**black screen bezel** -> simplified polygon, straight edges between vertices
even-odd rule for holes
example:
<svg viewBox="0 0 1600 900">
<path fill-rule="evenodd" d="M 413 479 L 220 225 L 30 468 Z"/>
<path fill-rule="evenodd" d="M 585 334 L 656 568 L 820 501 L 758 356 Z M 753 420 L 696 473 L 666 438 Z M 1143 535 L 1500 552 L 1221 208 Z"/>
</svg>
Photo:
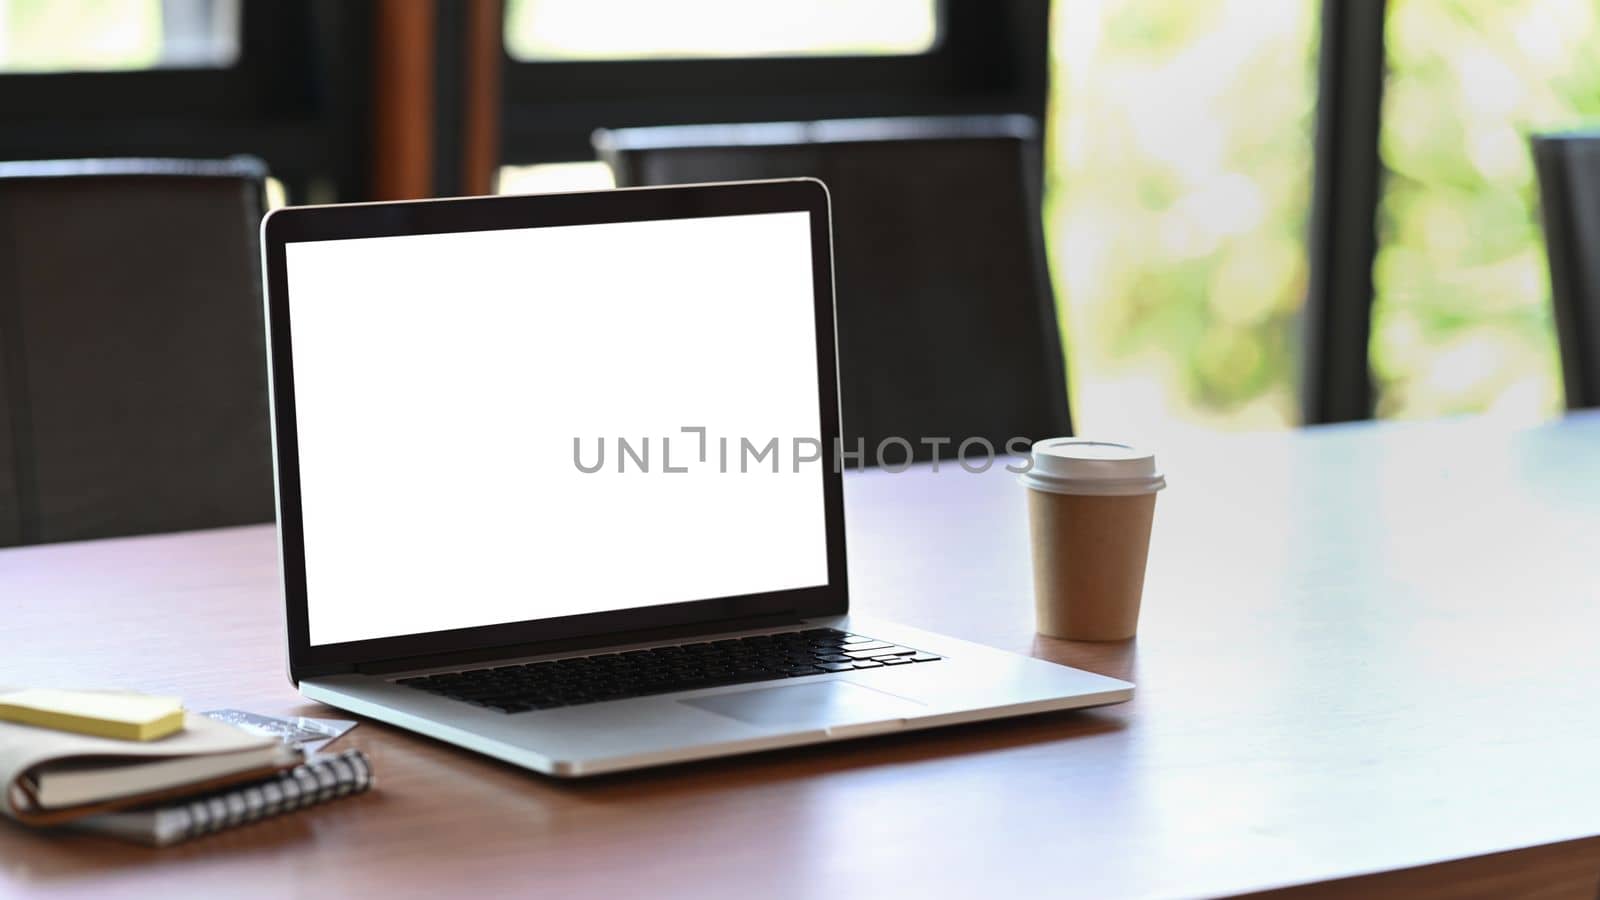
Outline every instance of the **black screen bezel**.
<svg viewBox="0 0 1600 900">
<path fill-rule="evenodd" d="M 844 614 L 848 609 L 842 480 L 838 458 L 840 428 L 829 204 L 825 186 L 814 178 L 771 181 L 627 189 L 582 193 L 468 198 L 279 209 L 262 223 L 262 237 L 281 578 L 284 591 L 290 677 L 297 684 L 303 677 L 351 670 L 360 665 L 415 656 L 443 654 L 761 616 L 811 617 Z M 299 242 L 787 212 L 810 212 L 825 519 L 828 584 L 815 587 L 314 646 L 309 641 L 303 524 L 299 477 L 290 308 L 285 245 Z"/>
</svg>

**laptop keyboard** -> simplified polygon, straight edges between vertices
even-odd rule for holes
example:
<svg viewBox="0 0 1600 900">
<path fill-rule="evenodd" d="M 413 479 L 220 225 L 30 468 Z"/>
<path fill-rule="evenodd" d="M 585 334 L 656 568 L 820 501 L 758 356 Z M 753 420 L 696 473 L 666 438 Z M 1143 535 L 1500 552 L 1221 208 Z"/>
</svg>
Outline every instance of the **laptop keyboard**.
<svg viewBox="0 0 1600 900">
<path fill-rule="evenodd" d="M 495 667 L 399 679 L 400 684 L 507 713 L 522 712 L 704 688 L 936 661 L 942 657 L 860 635 L 827 628 L 804 630 Z"/>
</svg>

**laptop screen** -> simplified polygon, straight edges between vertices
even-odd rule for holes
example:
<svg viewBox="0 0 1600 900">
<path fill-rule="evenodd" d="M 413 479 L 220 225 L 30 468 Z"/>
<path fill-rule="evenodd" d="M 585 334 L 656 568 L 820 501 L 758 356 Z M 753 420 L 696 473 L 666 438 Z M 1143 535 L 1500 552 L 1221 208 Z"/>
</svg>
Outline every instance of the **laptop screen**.
<svg viewBox="0 0 1600 900">
<path fill-rule="evenodd" d="M 295 390 L 309 644 L 321 645 L 826 585 L 828 572 L 810 213 L 776 213 L 288 243 L 285 253 Z"/>
</svg>

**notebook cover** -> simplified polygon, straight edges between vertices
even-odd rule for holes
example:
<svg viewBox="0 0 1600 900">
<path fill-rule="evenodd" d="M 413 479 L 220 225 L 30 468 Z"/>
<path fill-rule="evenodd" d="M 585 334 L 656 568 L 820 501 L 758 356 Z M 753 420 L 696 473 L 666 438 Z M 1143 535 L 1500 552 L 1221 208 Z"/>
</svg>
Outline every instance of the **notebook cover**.
<svg viewBox="0 0 1600 900">
<path fill-rule="evenodd" d="M 97 803 L 49 810 L 13 809 L 15 820 L 29 826 L 47 826 L 63 824 L 77 819 L 102 813 L 118 811 L 144 805 L 201 795 L 243 783 L 261 780 L 292 769 L 302 763 L 299 755 L 290 751 L 292 758 L 278 764 L 231 774 L 206 781 L 177 786 L 159 791 L 127 796 Z M 32 798 L 25 784 L 19 783 L 16 789 Z"/>
<path fill-rule="evenodd" d="M 280 744 L 275 738 L 251 734 L 240 729 L 190 713 L 185 730 L 155 741 L 133 742 L 50 730 L 11 722 L 0 722 L 0 813 L 28 824 L 54 823 L 108 809 L 120 809 L 138 803 L 214 789 L 246 779 L 260 778 L 298 763 L 300 755 L 289 751 L 278 764 L 175 788 L 119 798 L 57 810 L 41 810 L 25 788 L 28 773 L 39 766 L 74 759 L 101 758 L 127 759 L 131 761 L 231 752 Z"/>
</svg>

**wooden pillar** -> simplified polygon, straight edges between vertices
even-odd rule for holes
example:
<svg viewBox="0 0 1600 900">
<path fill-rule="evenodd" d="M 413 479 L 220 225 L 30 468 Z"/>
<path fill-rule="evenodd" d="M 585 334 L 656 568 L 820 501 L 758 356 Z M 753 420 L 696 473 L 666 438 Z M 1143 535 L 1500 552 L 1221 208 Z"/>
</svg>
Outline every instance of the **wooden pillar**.
<svg viewBox="0 0 1600 900">
<path fill-rule="evenodd" d="M 503 0 L 467 0 L 466 25 L 464 36 L 462 142 L 460 185 L 462 194 L 488 194 L 493 192 L 501 154 L 503 51 Z"/>
<path fill-rule="evenodd" d="M 373 200 L 415 199 L 433 196 L 433 170 L 436 111 L 435 85 L 437 8 L 433 0 L 376 0 L 374 20 L 374 74 L 372 116 L 373 139 L 371 160 Z"/>
</svg>

